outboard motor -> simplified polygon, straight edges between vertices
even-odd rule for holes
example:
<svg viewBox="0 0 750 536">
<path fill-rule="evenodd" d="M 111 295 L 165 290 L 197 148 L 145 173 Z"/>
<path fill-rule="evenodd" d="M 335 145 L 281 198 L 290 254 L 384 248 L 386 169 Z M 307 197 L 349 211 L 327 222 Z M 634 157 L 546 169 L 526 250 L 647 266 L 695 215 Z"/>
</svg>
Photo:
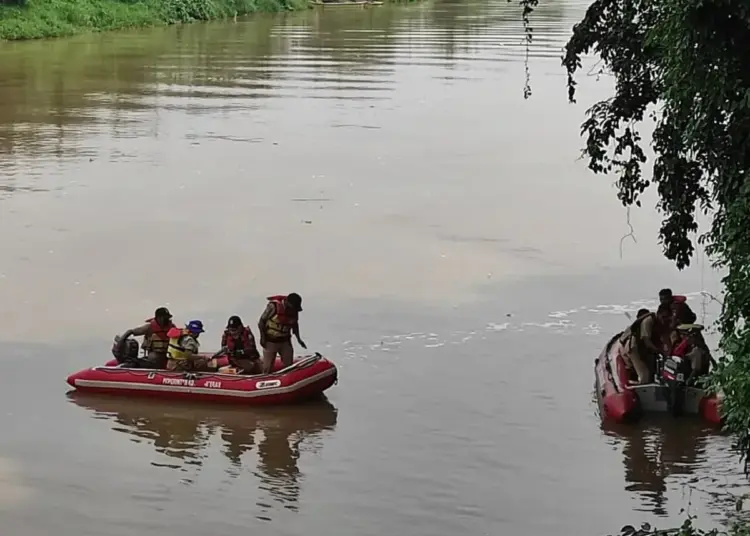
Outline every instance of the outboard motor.
<svg viewBox="0 0 750 536">
<path fill-rule="evenodd" d="M 677 416 L 682 413 L 685 393 L 686 384 L 691 372 L 691 366 L 688 361 L 678 356 L 674 355 L 663 359 L 661 370 L 661 381 L 667 390 L 667 401 L 669 410 L 672 415 Z"/>
<path fill-rule="evenodd" d="M 125 364 L 132 367 L 138 367 L 139 347 L 138 341 L 128 338 L 122 346 L 119 345 L 121 340 L 120 335 L 115 335 L 111 352 L 120 365 Z"/>
</svg>

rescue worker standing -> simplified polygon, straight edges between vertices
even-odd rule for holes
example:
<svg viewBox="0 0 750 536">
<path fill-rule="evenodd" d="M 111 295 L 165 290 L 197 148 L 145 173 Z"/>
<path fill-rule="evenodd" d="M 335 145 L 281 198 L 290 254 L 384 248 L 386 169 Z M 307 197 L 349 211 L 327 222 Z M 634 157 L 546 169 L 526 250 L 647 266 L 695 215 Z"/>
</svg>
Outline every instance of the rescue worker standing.
<svg viewBox="0 0 750 536">
<path fill-rule="evenodd" d="M 198 340 L 200 333 L 204 332 L 203 325 L 200 320 L 192 320 L 182 329 L 174 327 L 168 332 L 169 339 L 167 369 L 171 371 L 204 371 L 208 370 L 208 359 L 198 354 L 200 345 Z"/>
<path fill-rule="evenodd" d="M 259 354 L 253 334 L 248 326 L 244 326 L 240 317 L 235 315 L 229 318 L 226 328 L 222 336 L 221 343 L 222 353 L 226 354 L 231 365 L 240 369 L 246 374 L 260 374 L 262 371 L 262 366 Z"/>
<path fill-rule="evenodd" d="M 682 324 L 686 325 L 695 323 L 698 318 L 686 302 L 687 298 L 684 296 L 674 296 L 670 288 L 660 289 L 659 296 L 660 306 L 669 306 L 672 316 L 672 322 L 671 329 L 676 329 L 678 325 Z"/>
<path fill-rule="evenodd" d="M 296 293 L 291 293 L 287 296 L 279 295 L 267 297 L 269 302 L 258 322 L 261 348 L 263 346 L 263 373 L 270 373 L 272 369 L 277 354 L 280 355 L 284 367 L 290 366 L 293 361 L 294 351 L 291 340 L 293 334 L 301 347 L 307 349 L 306 345 L 300 337 L 299 328 L 299 314 L 302 310 L 302 297 Z"/>
<path fill-rule="evenodd" d="M 145 324 L 128 330 L 119 336 L 118 344 L 120 349 L 124 345 L 126 340 L 131 336 L 144 336 L 142 347 L 146 353 L 146 358 L 139 360 L 139 364 L 145 368 L 165 369 L 167 361 L 167 349 L 169 341 L 168 331 L 175 327 L 172 321 L 172 315 L 166 307 L 160 307 L 156 309 L 153 317 L 149 319 L 145 320 Z"/>
<path fill-rule="evenodd" d="M 619 340 L 622 351 L 622 355 L 628 368 L 634 369 L 638 377 L 638 383 L 642 385 L 650 383 L 657 358 L 660 353 L 660 349 L 657 345 L 660 341 L 662 330 L 662 324 L 656 313 L 649 312 L 641 315 L 628 327 L 624 330 Z"/>
</svg>

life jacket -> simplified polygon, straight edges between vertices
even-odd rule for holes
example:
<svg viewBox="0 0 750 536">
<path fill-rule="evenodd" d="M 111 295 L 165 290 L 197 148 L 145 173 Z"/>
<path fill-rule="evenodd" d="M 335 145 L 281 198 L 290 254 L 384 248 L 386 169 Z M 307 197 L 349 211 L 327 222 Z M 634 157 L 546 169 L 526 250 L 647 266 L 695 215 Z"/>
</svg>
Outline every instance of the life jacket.
<svg viewBox="0 0 750 536">
<path fill-rule="evenodd" d="M 176 327 L 172 327 L 167 334 L 169 338 L 168 347 L 168 358 L 174 360 L 186 360 L 190 357 L 189 353 L 182 344 L 183 337 L 191 333 L 186 329 L 181 329 Z"/>
<path fill-rule="evenodd" d="M 235 338 L 229 331 L 228 329 L 224 331 L 225 345 L 229 354 L 232 355 L 237 351 L 242 350 L 247 351 L 251 349 L 250 330 L 244 326 L 240 329 L 239 338 Z"/>
<path fill-rule="evenodd" d="M 644 320 L 649 317 L 656 318 L 657 314 L 652 312 L 637 318 L 625 331 L 621 337 L 621 341 L 624 342 L 629 338 L 633 338 L 636 347 L 641 355 L 645 355 L 647 349 L 641 338 L 640 329 Z M 652 333 L 652 339 L 656 346 L 659 347 L 661 342 L 658 337 L 657 333 Z"/>
<path fill-rule="evenodd" d="M 688 351 L 690 345 L 687 337 L 684 337 L 672 350 L 671 354 L 679 357 L 684 358 Z"/>
<path fill-rule="evenodd" d="M 648 317 L 656 318 L 656 314 L 652 312 L 637 318 L 636 320 L 632 322 L 627 331 L 630 336 L 634 336 L 640 339 L 640 327 L 643 321 Z"/>
<path fill-rule="evenodd" d="M 149 318 L 144 321 L 149 324 L 151 331 L 151 335 L 144 341 L 143 348 L 148 352 L 153 352 L 162 354 L 167 352 L 169 342 L 169 338 L 168 334 L 169 330 L 175 327 L 171 320 L 165 328 L 159 325 L 155 318 Z"/>
<path fill-rule="evenodd" d="M 273 341 L 283 341 L 291 339 L 291 330 L 298 320 L 298 313 L 294 311 L 290 313 L 287 309 L 286 304 L 286 296 L 282 295 L 275 295 L 267 298 L 275 307 L 275 313 L 267 320 L 265 328 L 265 333 L 268 338 Z"/>
</svg>

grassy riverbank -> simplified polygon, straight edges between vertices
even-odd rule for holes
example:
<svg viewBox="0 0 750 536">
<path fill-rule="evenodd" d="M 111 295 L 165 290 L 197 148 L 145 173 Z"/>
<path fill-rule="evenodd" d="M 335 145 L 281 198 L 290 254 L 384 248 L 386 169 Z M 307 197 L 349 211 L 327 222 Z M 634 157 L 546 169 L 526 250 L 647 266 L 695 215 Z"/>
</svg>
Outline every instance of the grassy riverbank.
<svg viewBox="0 0 750 536">
<path fill-rule="evenodd" d="M 68 36 L 81 33 L 194 22 L 226 18 L 258 12 L 282 11 L 307 8 L 307 0 L 27 0 L 14 5 L 0 4 L 0 40 L 18 40 Z"/>
</svg>

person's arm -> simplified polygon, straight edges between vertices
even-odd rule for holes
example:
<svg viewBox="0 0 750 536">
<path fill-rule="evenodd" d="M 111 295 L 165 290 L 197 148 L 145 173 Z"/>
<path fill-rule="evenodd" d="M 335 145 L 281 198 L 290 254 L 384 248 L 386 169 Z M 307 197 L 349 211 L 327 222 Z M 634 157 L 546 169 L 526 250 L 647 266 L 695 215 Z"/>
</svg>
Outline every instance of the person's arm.
<svg viewBox="0 0 750 536">
<path fill-rule="evenodd" d="M 653 317 L 649 317 L 644 319 L 641 323 L 640 329 L 640 333 L 641 339 L 643 343 L 648 349 L 657 354 L 661 352 L 653 342 L 653 331 L 654 321 Z"/>
<path fill-rule="evenodd" d="M 199 349 L 199 345 L 197 341 L 194 337 L 190 336 L 185 336 L 182 342 L 182 345 L 186 352 L 192 356 L 194 356 L 198 353 Z"/>
<path fill-rule="evenodd" d="M 269 302 L 266 308 L 262 314 L 259 320 L 258 324 L 260 340 L 260 345 L 265 348 L 266 342 L 266 326 L 267 322 L 272 316 L 275 312 L 275 305 Z"/>
<path fill-rule="evenodd" d="M 258 359 L 260 356 L 259 352 L 257 348 L 256 340 L 249 326 L 247 326 L 248 336 L 249 342 L 248 357 L 251 359 Z"/>
<path fill-rule="evenodd" d="M 150 324 L 144 324 L 144 325 L 134 328 L 128 330 L 121 335 L 121 340 L 124 340 L 131 336 L 144 336 L 150 334 Z"/>
<path fill-rule="evenodd" d="M 118 350 L 121 350 L 124 346 L 126 340 L 131 336 L 147 336 L 150 334 L 151 330 L 150 324 L 144 324 L 144 325 L 134 328 L 128 330 L 121 335 L 119 341 L 118 346 Z M 146 340 L 144 337 L 144 342 Z"/>
<path fill-rule="evenodd" d="M 292 332 L 295 336 L 297 340 L 300 345 L 301 346 L 306 349 L 307 347 L 303 340 L 301 339 L 300 334 L 299 323 L 297 320 L 292 327 Z"/>
<path fill-rule="evenodd" d="M 220 348 L 223 349 L 227 348 L 227 334 L 225 331 L 222 335 L 220 344 Z"/>
</svg>

